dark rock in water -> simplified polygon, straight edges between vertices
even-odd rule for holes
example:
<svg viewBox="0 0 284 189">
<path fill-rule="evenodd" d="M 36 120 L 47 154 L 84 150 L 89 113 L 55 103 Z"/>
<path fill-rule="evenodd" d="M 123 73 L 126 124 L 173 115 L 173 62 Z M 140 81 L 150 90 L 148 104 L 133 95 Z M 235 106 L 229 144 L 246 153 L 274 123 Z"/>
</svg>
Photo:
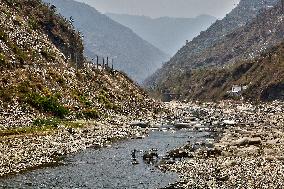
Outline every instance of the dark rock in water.
<svg viewBox="0 0 284 189">
<path fill-rule="evenodd" d="M 174 159 L 177 158 L 181 158 L 179 159 L 184 158 L 190 157 L 189 156 L 188 152 L 184 151 L 186 150 L 180 149 L 176 149 L 174 150 L 173 150 L 168 153 L 168 156 Z"/>
<path fill-rule="evenodd" d="M 174 127 L 178 129 L 189 128 L 190 126 L 190 124 L 188 123 L 176 123 L 175 122 Z"/>
<path fill-rule="evenodd" d="M 133 158 L 135 159 L 132 159 L 132 164 L 135 165 L 139 164 L 140 163 L 136 160 L 138 159 Z"/>
<path fill-rule="evenodd" d="M 155 157 L 157 160 L 158 156 L 158 153 L 154 151 L 146 151 L 143 155 L 143 160 L 154 160 Z"/>
<path fill-rule="evenodd" d="M 138 127 L 145 128 L 150 127 L 150 126 L 149 122 L 134 122 L 129 125 L 133 127 Z"/>
</svg>

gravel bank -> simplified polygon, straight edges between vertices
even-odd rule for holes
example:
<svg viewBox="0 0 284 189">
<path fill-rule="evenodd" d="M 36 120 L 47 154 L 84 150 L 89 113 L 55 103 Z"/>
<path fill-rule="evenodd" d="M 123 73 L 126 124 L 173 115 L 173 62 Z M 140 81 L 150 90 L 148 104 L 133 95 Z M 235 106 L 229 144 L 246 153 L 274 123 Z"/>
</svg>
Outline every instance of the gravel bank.
<svg viewBox="0 0 284 189">
<path fill-rule="evenodd" d="M 203 123 L 213 130 L 222 128 L 222 134 L 212 142 L 212 146 L 206 144 L 197 148 L 191 153 L 193 157 L 173 164 L 162 164 L 160 168 L 167 171 L 173 171 L 179 173 L 181 178 L 181 182 L 170 185 L 168 188 L 258 188 L 283 188 L 284 171 L 283 170 L 284 158 L 283 154 L 284 144 L 284 102 L 275 102 L 268 104 L 255 105 L 249 104 L 239 104 L 228 102 L 223 102 L 219 103 L 207 103 L 199 105 L 191 104 L 187 105 L 192 113 L 199 112 Z M 181 107 L 186 105 L 178 105 Z"/>
<path fill-rule="evenodd" d="M 63 127 L 58 130 L 26 135 L 18 135 L 0 138 L 0 176 L 5 176 L 11 174 L 20 172 L 25 170 L 50 164 L 56 164 L 56 159 L 63 157 L 68 154 L 76 153 L 87 148 L 97 148 L 109 145 L 115 141 L 132 137 L 133 138 L 140 138 L 147 135 L 149 128 L 142 128 L 129 123 L 134 122 L 129 118 L 122 116 L 118 116 L 111 120 L 101 122 L 81 121 L 82 128 L 67 128 Z M 156 124 L 152 117 L 144 118 L 143 120 L 152 126 Z"/>
</svg>

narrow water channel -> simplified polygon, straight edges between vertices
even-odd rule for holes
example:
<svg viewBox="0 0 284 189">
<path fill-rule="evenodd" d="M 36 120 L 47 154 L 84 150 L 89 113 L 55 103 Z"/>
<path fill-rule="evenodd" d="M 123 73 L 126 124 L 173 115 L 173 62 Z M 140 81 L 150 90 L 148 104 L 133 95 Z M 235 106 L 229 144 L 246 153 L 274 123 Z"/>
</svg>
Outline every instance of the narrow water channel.
<svg viewBox="0 0 284 189">
<path fill-rule="evenodd" d="M 47 167 L 0 179 L 0 188 L 54 188 L 67 189 L 71 188 L 96 189 L 106 188 L 111 189 L 152 189 L 164 187 L 171 183 L 178 181 L 178 175 L 169 172 L 165 173 L 162 172 L 153 165 L 150 165 L 142 161 L 143 152 L 137 153 L 137 159 L 140 164 L 134 165 L 132 163 L 131 153 L 134 149 L 144 151 L 154 148 L 158 150 L 159 157 L 165 155 L 167 151 L 184 145 L 188 141 L 197 141 L 204 140 L 204 136 L 209 133 L 199 132 L 194 132 L 187 130 L 159 130 L 150 132 L 150 136 L 143 139 L 128 140 L 114 144 L 110 147 L 94 150 L 96 149 L 88 149 L 76 155 L 70 156 L 64 159 L 64 164 L 56 167 Z"/>
</svg>

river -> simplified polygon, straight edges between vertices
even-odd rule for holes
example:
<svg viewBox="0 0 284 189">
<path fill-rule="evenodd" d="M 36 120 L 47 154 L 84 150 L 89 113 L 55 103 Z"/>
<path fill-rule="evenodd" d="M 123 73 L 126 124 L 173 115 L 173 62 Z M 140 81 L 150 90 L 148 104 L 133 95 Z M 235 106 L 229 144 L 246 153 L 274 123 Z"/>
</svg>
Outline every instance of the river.
<svg viewBox="0 0 284 189">
<path fill-rule="evenodd" d="M 204 140 L 204 136 L 208 134 L 204 132 L 195 132 L 186 129 L 178 130 L 171 127 L 152 131 L 149 136 L 143 139 L 131 139 L 119 142 L 105 148 L 97 149 L 88 149 L 78 154 L 65 157 L 58 166 L 47 167 L 28 171 L 0 179 L 0 187 L 3 188 L 59 188 L 61 189 L 66 188 L 101 189 L 99 188 L 118 189 L 134 188 L 139 189 L 151 189 L 164 187 L 171 183 L 178 181 L 178 175 L 170 172 L 165 173 L 156 168 L 154 164 L 148 164 L 142 160 L 143 152 L 153 148 L 158 150 L 159 159 L 172 149 L 183 146 L 189 141 L 194 142 Z M 132 161 L 131 152 L 135 149 L 141 151 L 136 154 L 139 164 L 133 166 Z"/>
</svg>

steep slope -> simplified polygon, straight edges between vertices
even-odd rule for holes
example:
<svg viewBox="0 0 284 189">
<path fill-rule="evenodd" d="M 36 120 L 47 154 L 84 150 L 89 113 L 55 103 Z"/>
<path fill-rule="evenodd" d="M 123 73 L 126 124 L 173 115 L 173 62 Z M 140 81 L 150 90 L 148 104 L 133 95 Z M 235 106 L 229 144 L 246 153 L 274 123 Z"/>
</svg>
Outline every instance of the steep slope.
<svg viewBox="0 0 284 189">
<path fill-rule="evenodd" d="M 284 44 L 283 41 L 280 45 L 270 48 L 259 57 L 252 60 L 248 60 L 238 63 L 227 68 L 201 69 L 192 71 L 190 76 L 187 78 L 187 82 L 180 85 L 188 90 L 182 92 L 182 98 L 187 99 L 217 100 L 235 97 L 228 93 L 234 85 L 239 86 L 246 86 L 246 89 L 242 93 L 243 97 L 248 100 L 270 101 L 275 99 L 284 100 Z"/>
<path fill-rule="evenodd" d="M 153 19 L 149 17 L 143 16 L 126 15 L 120 14 L 115 14 L 109 13 L 106 15 L 119 23 L 132 29 L 136 33 L 144 39 L 165 52 L 171 55 L 173 55 L 185 44 L 186 40 L 192 40 L 196 36 L 202 31 L 206 30 L 216 19 L 215 17 L 207 15 L 201 15 L 195 18 L 178 18 L 164 17 Z"/>
<path fill-rule="evenodd" d="M 30 125 L 36 120 L 52 117 L 71 120 L 78 119 L 101 119 L 115 115 L 133 115 L 138 117 L 151 110 L 152 105 L 152 101 L 147 99 L 147 95 L 126 76 L 114 70 L 98 68 L 93 66 L 84 60 L 82 40 L 70 23 L 59 16 L 47 6 L 42 4 L 40 0 L 0 0 L 0 95 L 0 129 Z"/>
<path fill-rule="evenodd" d="M 100 13 L 94 8 L 82 3 L 76 2 L 72 0 L 44 0 L 56 6 L 58 11 L 64 16 L 69 19 L 71 17 L 73 18 L 75 27 L 79 29 L 84 36 L 84 42 L 86 49 L 85 53 L 89 58 L 95 59 L 97 55 L 107 57 L 115 58 L 115 68 L 124 71 L 137 81 L 140 82 L 156 70 L 161 67 L 162 63 L 168 59 L 167 55 L 138 36 L 128 28 L 112 20 L 106 16 Z"/>
<path fill-rule="evenodd" d="M 145 82 L 147 86 L 153 87 L 156 86 L 165 87 L 165 85 L 173 87 L 172 83 L 166 84 L 170 81 L 174 81 L 178 78 L 185 78 L 188 73 L 192 69 L 220 64 L 227 64 L 235 55 L 239 55 L 250 49 L 249 46 L 243 47 L 241 51 L 237 48 L 246 44 L 244 42 L 251 40 L 250 44 L 254 42 L 257 43 L 262 39 L 254 39 L 252 38 L 258 36 L 262 29 L 268 30 L 270 28 L 261 28 L 258 31 L 256 20 L 254 26 L 250 27 L 248 26 L 260 12 L 262 12 L 279 2 L 276 0 L 263 1 L 255 0 L 241 0 L 238 6 L 234 9 L 223 19 L 219 20 L 193 40 L 178 51 L 176 55 L 159 70 Z M 218 52 L 220 49 L 227 50 L 227 52 L 232 51 L 232 54 L 227 53 L 224 55 Z M 255 30 L 253 35 L 249 36 L 250 30 Z M 233 42 L 238 42 L 234 49 L 232 46 Z M 240 28 L 241 28 L 239 32 L 231 33 Z M 261 23 L 261 18 L 257 20 Z M 248 39 L 244 39 L 247 35 Z M 238 36 L 241 41 L 238 41 Z M 242 34 L 238 33 L 242 31 Z"/>
</svg>

